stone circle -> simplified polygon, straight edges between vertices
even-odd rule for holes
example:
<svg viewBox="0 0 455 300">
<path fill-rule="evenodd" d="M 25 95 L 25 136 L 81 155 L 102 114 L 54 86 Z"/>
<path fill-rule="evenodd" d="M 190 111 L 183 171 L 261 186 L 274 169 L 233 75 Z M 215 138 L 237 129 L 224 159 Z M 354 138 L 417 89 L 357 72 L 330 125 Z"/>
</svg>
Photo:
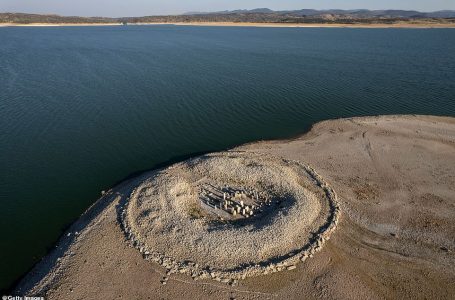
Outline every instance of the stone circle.
<svg viewBox="0 0 455 300">
<path fill-rule="evenodd" d="M 326 183 L 311 167 L 300 162 L 287 160 L 269 155 L 250 152 L 228 151 L 200 156 L 151 173 L 131 194 L 128 200 L 120 210 L 121 225 L 129 242 L 140 251 L 145 259 L 158 263 L 167 269 L 169 274 L 178 272 L 190 275 L 195 279 L 209 278 L 222 282 L 234 284 L 240 279 L 294 269 L 296 264 L 319 251 L 338 223 L 339 209 L 334 191 Z"/>
</svg>

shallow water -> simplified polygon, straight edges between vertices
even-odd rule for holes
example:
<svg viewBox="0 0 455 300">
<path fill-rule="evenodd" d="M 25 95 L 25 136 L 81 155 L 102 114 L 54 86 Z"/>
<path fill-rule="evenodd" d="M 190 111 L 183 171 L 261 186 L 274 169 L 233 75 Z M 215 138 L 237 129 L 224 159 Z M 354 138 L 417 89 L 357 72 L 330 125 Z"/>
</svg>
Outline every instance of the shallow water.
<svg viewBox="0 0 455 300">
<path fill-rule="evenodd" d="M 427 114 L 455 116 L 455 29 L 371 29 L 144 26 L 117 27 L 0 28 L 0 288 L 5 288 L 41 258 L 56 240 L 64 228 L 77 218 L 106 189 L 128 175 L 194 153 L 219 150 L 253 140 L 287 137 L 303 132 L 313 123 L 324 119 L 364 115 L 389 114 Z"/>
</svg>

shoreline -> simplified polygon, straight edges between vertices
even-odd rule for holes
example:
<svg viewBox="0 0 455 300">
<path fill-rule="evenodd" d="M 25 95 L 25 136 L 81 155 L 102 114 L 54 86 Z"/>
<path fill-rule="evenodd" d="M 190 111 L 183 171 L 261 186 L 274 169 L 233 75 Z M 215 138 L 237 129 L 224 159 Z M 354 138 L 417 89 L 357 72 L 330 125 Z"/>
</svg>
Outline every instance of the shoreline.
<svg viewBox="0 0 455 300">
<path fill-rule="evenodd" d="M 54 23 L 32 23 L 28 24 L 8 23 L 0 23 L 0 27 L 75 27 L 82 26 L 86 27 L 93 26 L 122 26 L 122 24 L 118 23 Z"/>
<path fill-rule="evenodd" d="M 33 268 L 30 272 L 20 279 L 20 283 L 14 288 L 18 294 L 29 290 L 38 283 L 43 287 L 49 287 L 60 280 L 61 270 L 60 266 L 66 264 L 71 258 L 71 249 L 84 241 L 93 229 L 106 218 L 104 215 L 108 209 L 116 202 L 121 201 L 122 194 L 127 194 L 136 183 L 144 179 L 153 171 L 161 169 L 161 168 L 146 171 L 134 178 L 127 179 L 111 188 L 101 197 L 90 206 L 64 233 L 49 253 L 39 262 Z M 306 131 L 292 138 L 277 139 L 251 142 L 240 145 L 231 149 L 241 149 L 260 148 L 264 145 L 265 149 L 270 146 L 309 140 L 314 138 L 316 133 L 320 128 L 334 124 L 346 122 L 373 122 L 377 120 L 389 119 L 396 120 L 420 120 L 431 121 L 436 124 L 439 120 L 447 122 L 448 119 L 453 125 L 455 119 L 451 117 L 412 115 L 387 115 L 383 116 L 357 117 L 327 120 L 315 123 Z"/>
<path fill-rule="evenodd" d="M 333 24 L 323 23 L 263 23 L 233 22 L 173 22 L 171 23 L 133 23 L 126 25 L 129 26 L 160 25 L 191 26 L 223 27 L 255 27 L 278 28 L 377 28 L 381 29 L 388 28 L 414 28 L 418 29 L 441 28 L 455 28 L 455 23 L 406 23 L 384 24 L 347 24 L 337 23 Z M 120 23 L 41 23 L 19 24 L 13 23 L 1 23 L 0 27 L 57 27 L 100 26 L 126 26 Z"/>
</svg>

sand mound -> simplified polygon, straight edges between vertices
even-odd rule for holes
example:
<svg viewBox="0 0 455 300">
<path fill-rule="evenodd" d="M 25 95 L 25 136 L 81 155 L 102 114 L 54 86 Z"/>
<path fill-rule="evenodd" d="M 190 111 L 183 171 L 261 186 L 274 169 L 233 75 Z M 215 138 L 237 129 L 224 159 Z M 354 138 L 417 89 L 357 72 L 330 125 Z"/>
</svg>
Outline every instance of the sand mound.
<svg viewBox="0 0 455 300">
<path fill-rule="evenodd" d="M 123 229 L 130 242 L 142 252 L 145 258 L 159 263 L 172 272 L 187 273 L 196 279 L 211 277 L 219 281 L 232 282 L 237 279 L 291 269 L 300 260 L 304 260 L 320 248 L 336 225 L 339 212 L 334 192 L 311 168 L 298 162 L 247 152 L 225 152 L 206 155 L 174 165 L 166 169 L 157 171 L 134 190 L 124 208 L 120 210 Z"/>
</svg>

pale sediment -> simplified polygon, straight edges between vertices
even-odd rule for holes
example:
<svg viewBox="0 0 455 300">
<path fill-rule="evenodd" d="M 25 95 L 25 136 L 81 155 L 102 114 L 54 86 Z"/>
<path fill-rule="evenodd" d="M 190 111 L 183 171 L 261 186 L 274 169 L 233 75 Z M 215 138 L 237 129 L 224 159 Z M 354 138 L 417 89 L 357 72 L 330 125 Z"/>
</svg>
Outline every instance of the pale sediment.
<svg viewBox="0 0 455 300">
<path fill-rule="evenodd" d="M 220 153 L 210 154 L 184 162 L 156 172 L 143 182 L 134 190 L 125 206 L 120 211 L 121 223 L 127 239 L 142 253 L 144 258 L 160 264 L 168 270 L 168 274 L 177 272 L 190 275 L 195 279 L 211 278 L 218 281 L 234 283 L 239 279 L 293 269 L 297 263 L 319 251 L 337 224 L 339 216 L 339 209 L 334 191 L 327 184 L 312 168 L 299 162 L 281 159 L 268 155 L 243 152 L 230 151 Z M 269 200 L 260 211 L 266 211 L 259 215 L 250 217 L 243 212 L 246 217 L 240 221 L 236 218 L 229 219 L 229 215 L 222 211 L 222 206 L 212 211 L 204 211 L 198 188 L 201 182 L 215 185 L 245 187 L 258 191 L 274 201 Z M 199 212 L 196 217 L 189 212 L 195 207 Z M 217 218 L 217 212 L 223 213 L 224 218 Z"/>
<path fill-rule="evenodd" d="M 54 249 L 22 280 L 13 293 L 17 295 L 41 295 L 48 299 L 107 299 L 122 298 L 143 299 L 158 297 L 164 299 L 380 299 L 388 298 L 409 299 L 452 299 L 454 294 L 455 268 L 455 192 L 455 118 L 427 116 L 379 116 L 325 121 L 315 125 L 309 133 L 291 140 L 257 142 L 241 146 L 231 151 L 199 157 L 161 170 L 148 172 L 124 182 L 108 191 L 76 222 L 68 229 Z M 196 182 L 199 173 L 205 173 L 202 161 L 214 161 L 227 155 L 247 157 L 246 162 L 258 161 L 266 173 L 282 179 L 274 180 L 276 188 L 245 181 L 254 171 L 232 173 L 235 169 L 246 170 L 239 164 L 217 164 L 225 170 L 232 169 L 230 178 L 245 178 L 239 183 L 218 179 L 216 172 L 207 172 L 206 182 L 212 182 L 218 188 L 229 185 L 256 195 L 256 202 L 274 196 L 279 200 L 295 199 L 277 210 L 255 211 L 252 217 L 222 215 L 225 220 L 219 220 L 212 210 L 190 211 L 176 199 L 197 201 L 204 197 L 169 197 L 181 193 L 175 182 L 184 182 L 198 194 L 201 184 Z M 284 230 L 285 226 L 272 227 L 281 220 L 293 223 L 294 218 L 303 222 L 294 228 L 298 233 L 294 239 L 286 236 L 275 243 L 278 248 L 252 254 L 202 257 L 180 250 L 191 244 L 191 240 L 179 239 L 178 230 L 188 230 L 188 237 L 201 235 L 209 238 L 204 243 L 216 252 L 220 249 L 211 245 L 213 231 L 246 235 L 245 228 L 252 228 L 251 236 L 258 238 L 267 229 Z M 175 227 L 159 226 L 152 221 L 153 211 L 146 215 L 153 202 L 167 224 L 177 216 L 190 213 L 191 218 L 178 219 Z M 342 218 L 335 231 L 329 236 L 340 216 L 337 206 L 341 206 Z M 160 197 L 146 192 L 156 188 L 163 192 Z M 313 239 L 306 233 L 322 228 Z M 194 174 L 180 179 L 173 174 Z M 205 253 L 200 243 L 193 249 Z M 304 178 L 299 185 L 295 184 L 295 177 Z M 280 196 L 284 190 L 289 191 L 288 198 Z M 240 244 L 245 250 L 251 247 Z M 296 264 L 301 258 L 306 262 Z"/>
</svg>

